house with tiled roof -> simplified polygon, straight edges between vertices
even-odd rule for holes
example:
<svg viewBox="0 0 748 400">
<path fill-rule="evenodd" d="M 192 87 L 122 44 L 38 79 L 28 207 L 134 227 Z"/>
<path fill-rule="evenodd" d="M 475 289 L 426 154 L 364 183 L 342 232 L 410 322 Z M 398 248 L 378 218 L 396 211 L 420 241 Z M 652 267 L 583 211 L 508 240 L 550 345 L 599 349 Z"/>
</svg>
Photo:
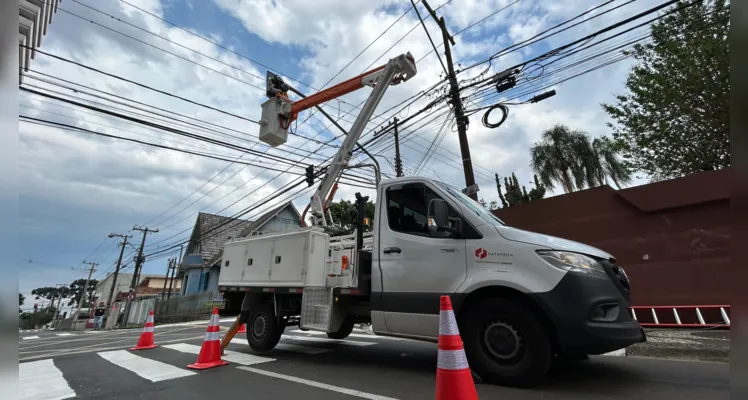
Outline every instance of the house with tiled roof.
<svg viewBox="0 0 748 400">
<path fill-rule="evenodd" d="M 224 244 L 230 240 L 244 237 L 271 233 L 288 232 L 298 230 L 301 226 L 301 216 L 290 201 L 270 210 L 252 221 L 199 212 L 187 248 L 180 263 L 181 289 L 181 294 L 186 295 L 204 292 L 213 292 L 217 290 L 221 259 Z"/>
</svg>

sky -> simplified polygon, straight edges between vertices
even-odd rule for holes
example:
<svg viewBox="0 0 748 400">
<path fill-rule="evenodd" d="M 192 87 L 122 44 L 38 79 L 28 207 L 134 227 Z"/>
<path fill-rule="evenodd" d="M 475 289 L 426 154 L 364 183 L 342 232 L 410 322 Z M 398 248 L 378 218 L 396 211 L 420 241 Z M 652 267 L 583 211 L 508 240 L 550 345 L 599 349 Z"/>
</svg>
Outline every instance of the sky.
<svg viewBox="0 0 748 400">
<path fill-rule="evenodd" d="M 94 71 L 38 52 L 24 81 L 24 88 L 125 109 L 125 100 L 109 97 L 122 105 L 97 98 L 103 91 L 147 104 L 134 111 L 153 119 L 152 106 L 186 115 L 179 120 L 154 121 L 233 144 L 233 149 L 158 130 L 20 90 L 18 113 L 113 135 L 215 155 L 238 163 L 217 160 L 69 130 L 20 122 L 20 242 L 19 291 L 28 295 L 24 308 L 33 307 L 32 288 L 67 283 L 86 276 L 86 261 L 99 263 L 92 277 L 100 279 L 113 270 L 120 240 L 106 238 L 109 233 L 133 234 L 132 245 L 140 244 L 140 233 L 132 230 L 135 225 L 160 229 L 147 237 L 146 255 L 188 238 L 199 211 L 231 215 L 250 207 L 248 219 L 291 199 L 297 189 L 269 198 L 274 192 L 297 179 L 307 164 L 319 165 L 335 153 L 341 134 L 319 114 L 302 113 L 287 143 L 272 149 L 257 141 L 258 126 L 249 120 L 259 119 L 268 67 L 307 95 L 360 74 L 408 50 L 418 61 L 416 77 L 387 91 L 365 133 L 397 116 L 402 120 L 431 100 L 426 96 L 408 108 L 382 113 L 440 81 L 443 70 L 416 15 L 407 1 L 286 0 L 73 0 L 60 3 L 40 50 L 98 70 Z M 494 174 L 504 177 L 514 172 L 530 190 L 529 148 L 545 130 L 558 123 L 588 132 L 592 137 L 610 134 L 609 119 L 600 106 L 625 91 L 624 82 L 634 61 L 624 60 L 546 89 L 542 79 L 519 101 L 553 88 L 558 94 L 537 104 L 511 106 L 508 120 L 496 130 L 483 127 L 480 113 L 471 116 L 468 137 L 480 197 L 488 201 L 497 199 Z M 453 0 L 437 10 L 453 34 L 481 21 L 458 35 L 452 52 L 459 70 L 604 2 L 588 0 Z M 431 157 L 421 161 L 446 119 L 434 113 L 433 122 L 419 130 L 402 128 L 401 150 L 406 173 L 413 174 L 417 165 L 423 164 L 418 173 L 461 188 L 465 187 L 457 135 L 449 124 Z M 578 26 L 459 74 L 461 81 L 493 74 L 651 7 L 655 1 L 613 1 L 581 19 Z M 364 89 L 327 103 L 324 109 L 349 129 L 370 89 Z M 372 148 L 386 176 L 392 176 L 392 137 Z M 142 273 L 165 273 L 168 258 L 178 256 L 179 248 L 147 258 Z M 374 190 L 342 185 L 335 198 L 352 200 L 356 191 L 375 199 Z M 419 10 L 436 45 L 441 45 L 441 32 L 420 4 Z M 307 205 L 312 187 L 292 199 L 300 212 Z M 62 83 L 44 74 L 78 84 L 77 92 L 50 83 Z M 125 272 L 132 272 L 133 246 L 125 250 Z M 371 181 L 373 173 L 361 169 L 354 173 Z M 590 17 L 621 4 L 620 8 L 595 18 Z M 356 156 L 350 163 L 368 163 L 366 158 Z M 434 9 L 447 0 L 431 0 Z M 647 183 L 640 176 L 632 185 Z M 145 86 L 113 78 L 122 77 Z M 647 33 L 645 27 L 631 34 Z"/>
</svg>

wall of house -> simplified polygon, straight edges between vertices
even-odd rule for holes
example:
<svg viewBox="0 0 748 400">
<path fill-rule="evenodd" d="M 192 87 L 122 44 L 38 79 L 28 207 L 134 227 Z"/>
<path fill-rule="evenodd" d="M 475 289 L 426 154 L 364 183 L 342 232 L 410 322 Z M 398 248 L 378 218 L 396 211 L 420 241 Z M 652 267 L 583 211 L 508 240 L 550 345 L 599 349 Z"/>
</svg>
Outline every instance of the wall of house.
<svg viewBox="0 0 748 400">
<path fill-rule="evenodd" d="M 207 292 L 218 292 L 218 282 L 220 274 L 220 266 L 215 267 L 211 268 L 208 277 Z"/>
<path fill-rule="evenodd" d="M 261 228 L 260 231 L 265 232 L 288 232 L 298 230 L 301 226 L 298 218 L 295 213 L 288 209 L 284 209 Z"/>
<path fill-rule="evenodd" d="M 100 295 L 99 300 L 105 302 L 105 304 L 110 304 L 109 298 L 109 294 L 113 283 L 113 277 L 111 273 L 107 278 L 107 279 L 101 282 L 96 288 L 96 293 Z M 115 290 L 113 295 L 116 296 L 118 292 L 127 292 L 129 288 L 132 278 L 132 274 L 119 273 L 117 279 Z"/>
<path fill-rule="evenodd" d="M 184 271 L 184 275 L 186 278 L 186 285 L 183 290 L 181 294 L 187 295 L 197 293 L 199 292 L 201 273 L 202 275 L 202 268 L 192 268 Z"/>
</svg>

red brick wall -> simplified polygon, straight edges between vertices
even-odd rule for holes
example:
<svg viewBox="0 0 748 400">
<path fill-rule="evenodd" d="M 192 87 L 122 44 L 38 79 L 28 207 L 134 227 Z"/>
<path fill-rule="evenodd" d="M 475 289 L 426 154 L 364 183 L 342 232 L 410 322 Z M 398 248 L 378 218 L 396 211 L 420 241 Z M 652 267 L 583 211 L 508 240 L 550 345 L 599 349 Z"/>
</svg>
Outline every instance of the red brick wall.
<svg viewBox="0 0 748 400">
<path fill-rule="evenodd" d="M 606 186 L 554 197 L 495 211 L 496 215 L 510 226 L 578 241 L 600 248 L 614 255 L 627 272 L 632 282 L 632 299 L 635 305 L 670 305 L 729 304 L 729 268 L 730 212 L 728 182 L 729 169 L 725 169 L 618 191 Z"/>
</svg>

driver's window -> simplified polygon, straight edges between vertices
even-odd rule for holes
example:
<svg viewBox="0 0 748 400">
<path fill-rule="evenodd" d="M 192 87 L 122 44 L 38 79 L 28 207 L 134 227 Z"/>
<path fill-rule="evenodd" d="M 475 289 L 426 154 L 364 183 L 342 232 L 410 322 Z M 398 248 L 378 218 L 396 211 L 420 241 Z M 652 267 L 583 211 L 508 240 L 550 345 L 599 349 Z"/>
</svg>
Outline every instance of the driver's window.
<svg viewBox="0 0 748 400">
<path fill-rule="evenodd" d="M 442 199 L 439 195 L 427 186 L 419 184 L 398 186 L 388 189 L 386 193 L 387 201 L 387 217 L 389 226 L 391 230 L 404 233 L 421 236 L 430 236 L 427 224 L 427 209 L 429 201 L 433 199 Z M 459 217 L 459 214 L 450 207 L 449 212 L 449 217 Z M 448 236 L 445 232 L 445 237 Z"/>
</svg>

